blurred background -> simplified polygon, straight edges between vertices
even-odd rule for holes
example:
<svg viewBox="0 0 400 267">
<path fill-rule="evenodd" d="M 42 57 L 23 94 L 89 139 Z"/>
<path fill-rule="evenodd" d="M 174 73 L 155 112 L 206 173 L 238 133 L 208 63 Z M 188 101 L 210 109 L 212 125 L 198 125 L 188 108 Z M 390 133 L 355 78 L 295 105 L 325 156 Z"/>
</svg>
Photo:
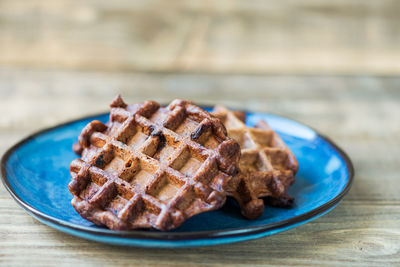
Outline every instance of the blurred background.
<svg viewBox="0 0 400 267">
<path fill-rule="evenodd" d="M 1 28 L 0 64 L 4 66 L 69 69 L 80 70 L 151 72 L 194 72 L 272 74 L 293 73 L 311 74 L 332 73 L 348 74 L 361 73 L 388 75 L 400 73 L 400 35 L 399 22 L 400 2 L 391 0 L 355 0 L 251 1 L 230 0 L 214 1 L 108 1 L 34 0 L 30 1 L 12 0 L 2 0 L 0 4 Z"/>
<path fill-rule="evenodd" d="M 108 103 L 120 92 L 128 104 L 152 98 L 166 104 L 176 97 L 190 99 L 199 104 L 224 104 L 235 108 L 274 113 L 292 118 L 312 126 L 335 141 L 349 153 L 356 167 L 356 182 L 343 203 L 327 216 L 290 232 L 269 238 L 228 247 L 235 264 L 249 260 L 238 255 L 251 255 L 252 262 L 274 262 L 281 266 L 282 252 L 305 264 L 311 263 L 311 259 L 325 261 L 330 265 L 361 259 L 385 260 L 399 252 L 400 197 L 398 193 L 398 165 L 400 138 L 400 0 L 284 0 L 276 1 L 254 0 L 185 1 L 95 0 L 0 0 L 0 154 L 21 138 L 34 131 L 71 119 L 108 110 Z M 0 218 L 0 235 L 11 237 L 0 248 L 1 252 L 11 255 L 23 244 L 30 249 L 24 255 L 38 259 L 43 247 L 56 258 L 69 250 L 74 256 L 87 250 L 94 255 L 103 255 L 96 245 L 61 234 L 36 222 L 19 209 L 4 189 L 0 186 L 0 202 L 6 215 Z M 196 259 L 200 250 L 204 252 L 209 262 L 220 260 L 221 250 L 204 248 L 180 254 L 179 259 Z M 143 251 L 137 258 L 149 262 L 156 259 L 149 252 Z M 24 222 L 10 230 L 9 224 L 13 215 Z M 160 253 L 168 258 L 168 250 Z M 40 238 L 42 246 L 35 246 Z M 130 259 L 126 255 L 118 258 Z"/>
<path fill-rule="evenodd" d="M 91 113 L 107 110 L 109 101 L 120 91 L 129 103 L 151 98 L 165 103 L 176 97 L 192 99 L 198 103 L 210 104 L 220 102 L 236 107 L 278 113 L 302 120 L 316 126 L 320 123 L 334 123 L 331 117 L 336 117 L 343 124 L 343 118 L 323 102 L 335 103 L 335 108 L 339 108 L 369 116 L 377 116 L 376 112 L 369 111 L 369 100 L 384 99 L 379 115 L 391 116 L 399 98 L 398 90 L 400 69 L 400 2 L 391 0 L 358 0 L 248 1 L 232 0 L 210 1 L 125 1 L 21 0 L 0 0 L 0 96 L 3 100 L 0 107 L 0 112 L 9 116 L 0 116 L 0 128 L 33 128 Z M 343 101 L 352 101 L 351 105 Z"/>
</svg>

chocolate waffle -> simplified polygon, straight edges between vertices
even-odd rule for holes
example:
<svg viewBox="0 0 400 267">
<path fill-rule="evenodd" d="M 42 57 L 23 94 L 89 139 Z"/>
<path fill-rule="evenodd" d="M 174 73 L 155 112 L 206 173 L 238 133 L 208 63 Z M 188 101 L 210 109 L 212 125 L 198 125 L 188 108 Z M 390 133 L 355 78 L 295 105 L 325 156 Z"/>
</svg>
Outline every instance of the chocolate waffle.
<svg viewBox="0 0 400 267">
<path fill-rule="evenodd" d="M 112 103 L 109 123 L 104 124 L 99 121 L 93 121 L 84 128 L 74 149 L 82 157 L 73 161 L 70 166 L 72 178 L 68 188 L 74 197 L 71 203 L 80 215 L 98 225 L 104 225 L 113 230 L 127 230 L 137 228 L 154 228 L 164 231 L 176 228 L 188 218 L 194 215 L 219 208 L 224 204 L 226 197 L 225 187 L 227 183 L 236 172 L 240 154 L 240 148 L 237 142 L 227 136 L 226 130 L 219 120 L 190 102 L 176 99 L 165 108 L 152 101 L 127 106 L 119 96 Z"/>
<path fill-rule="evenodd" d="M 216 106 L 212 114 L 219 118 L 224 124 L 228 132 L 228 136 L 237 141 L 241 147 L 241 158 L 239 164 L 239 172 L 229 182 L 226 188 L 227 194 L 235 198 L 238 202 L 240 206 L 242 215 L 247 218 L 254 219 L 262 215 L 264 208 L 264 200 L 274 206 L 285 207 L 289 206 L 293 203 L 293 199 L 287 193 L 288 188 L 294 181 L 294 177 L 298 168 L 298 163 L 294 156 L 278 135 L 262 120 L 256 124 L 255 128 L 245 126 L 245 114 L 237 111 L 230 111 L 226 108 L 221 106 Z"/>
</svg>

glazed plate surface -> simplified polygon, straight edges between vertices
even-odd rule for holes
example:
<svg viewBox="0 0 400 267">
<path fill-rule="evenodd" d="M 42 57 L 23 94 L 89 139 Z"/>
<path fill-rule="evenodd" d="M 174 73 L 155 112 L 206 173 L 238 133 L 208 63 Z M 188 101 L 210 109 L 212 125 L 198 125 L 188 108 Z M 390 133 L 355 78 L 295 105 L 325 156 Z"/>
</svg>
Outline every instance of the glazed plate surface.
<svg viewBox="0 0 400 267">
<path fill-rule="evenodd" d="M 294 184 L 288 193 L 295 198 L 294 207 L 287 209 L 266 207 L 263 216 L 256 220 L 248 220 L 242 217 L 236 203 L 230 198 L 222 209 L 198 215 L 188 220 L 180 227 L 170 232 L 163 232 L 152 230 L 141 230 L 118 232 L 99 227 L 80 217 L 70 204 L 72 197 L 67 187 L 70 180 L 69 165 L 76 156 L 71 149 L 84 125 L 95 119 L 106 122 L 109 114 L 102 114 L 81 119 L 53 127 L 32 135 L 10 148 L 2 158 L 2 178 L 4 185 L 16 201 L 31 215 L 43 223 L 66 233 L 95 241 L 113 244 L 147 247 L 186 247 L 224 244 L 254 239 L 278 233 L 300 225 L 317 218 L 333 209 L 350 189 L 354 174 L 353 168 L 350 160 L 344 152 L 329 140 L 307 126 L 286 118 L 264 113 L 247 113 L 247 125 L 252 126 L 260 119 L 264 119 L 283 139 L 295 155 L 299 163 L 299 170 Z"/>
</svg>

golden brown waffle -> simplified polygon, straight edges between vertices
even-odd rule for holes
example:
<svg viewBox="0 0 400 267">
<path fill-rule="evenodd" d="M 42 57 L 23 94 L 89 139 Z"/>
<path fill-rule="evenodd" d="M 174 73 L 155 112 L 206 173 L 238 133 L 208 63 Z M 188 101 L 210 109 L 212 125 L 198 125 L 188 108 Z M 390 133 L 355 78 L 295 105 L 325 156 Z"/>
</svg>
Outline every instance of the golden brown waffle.
<svg viewBox="0 0 400 267">
<path fill-rule="evenodd" d="M 241 208 L 242 215 L 250 219 L 254 219 L 262 215 L 264 208 L 264 203 L 263 198 L 272 205 L 282 207 L 292 205 L 293 199 L 287 193 L 288 188 L 294 181 L 294 177 L 298 168 L 298 163 L 294 156 L 278 135 L 263 121 L 258 122 L 254 129 L 245 125 L 245 114 L 237 111 L 230 111 L 224 107 L 217 105 L 214 109 L 213 114 L 223 122 L 228 132 L 228 136 L 232 138 L 238 142 L 241 148 L 241 158 L 239 164 L 239 172 L 231 179 L 226 188 L 227 194 L 235 198 L 238 202 Z"/>
<path fill-rule="evenodd" d="M 113 230 L 125 230 L 137 228 L 155 228 L 161 230 L 168 230 L 178 227 L 189 217 L 207 211 L 219 208 L 224 204 L 226 197 L 224 189 L 231 176 L 236 173 L 241 150 L 237 142 L 227 137 L 226 130 L 219 120 L 200 108 L 187 101 L 175 100 L 166 108 L 161 107 L 158 103 L 150 101 L 134 105 L 126 105 L 119 96 L 111 103 L 110 121 L 105 125 L 98 121 L 93 121 L 84 128 L 79 138 L 79 143 L 73 149 L 82 156 L 72 162 L 70 168 L 72 179 L 69 185 L 69 190 L 74 196 L 72 204 L 81 216 L 99 225 L 104 225 Z"/>
</svg>

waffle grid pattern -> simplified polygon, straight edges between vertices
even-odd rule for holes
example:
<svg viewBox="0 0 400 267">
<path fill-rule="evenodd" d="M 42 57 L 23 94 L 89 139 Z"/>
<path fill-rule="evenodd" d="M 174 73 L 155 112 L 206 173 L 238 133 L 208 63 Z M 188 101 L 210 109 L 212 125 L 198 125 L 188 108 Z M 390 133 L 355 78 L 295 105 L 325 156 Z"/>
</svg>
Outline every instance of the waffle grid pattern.
<svg viewBox="0 0 400 267">
<path fill-rule="evenodd" d="M 225 201 L 224 187 L 235 171 L 240 152 L 237 143 L 227 137 L 225 130 L 218 120 L 189 102 L 178 100 L 171 103 L 166 109 L 153 102 L 147 102 L 138 105 L 128 106 L 118 97 L 111 105 L 110 122 L 106 125 L 95 120 L 83 129 L 79 142 L 82 158 L 73 161 L 70 166 L 72 178 L 69 188 L 74 196 L 72 204 L 81 215 L 95 223 L 117 230 L 152 227 L 161 230 L 169 230 L 177 227 L 190 217 L 196 214 L 221 207 Z"/>
<path fill-rule="evenodd" d="M 288 188 L 294 181 L 294 177 L 298 168 L 298 164 L 294 156 L 278 135 L 263 121 L 258 122 L 255 128 L 247 127 L 244 122 L 245 120 L 245 114 L 231 111 L 221 106 L 217 106 L 213 112 L 224 124 L 228 132 L 228 136 L 232 138 L 238 142 L 241 148 L 241 158 L 239 164 L 239 172 L 230 182 L 227 187 L 227 193 L 236 199 L 241 207 L 242 214 L 249 219 L 254 219 L 258 217 L 263 213 L 264 207 L 264 202 L 262 198 L 267 198 L 270 204 L 277 206 L 289 206 L 294 201 L 287 193 Z"/>
</svg>

